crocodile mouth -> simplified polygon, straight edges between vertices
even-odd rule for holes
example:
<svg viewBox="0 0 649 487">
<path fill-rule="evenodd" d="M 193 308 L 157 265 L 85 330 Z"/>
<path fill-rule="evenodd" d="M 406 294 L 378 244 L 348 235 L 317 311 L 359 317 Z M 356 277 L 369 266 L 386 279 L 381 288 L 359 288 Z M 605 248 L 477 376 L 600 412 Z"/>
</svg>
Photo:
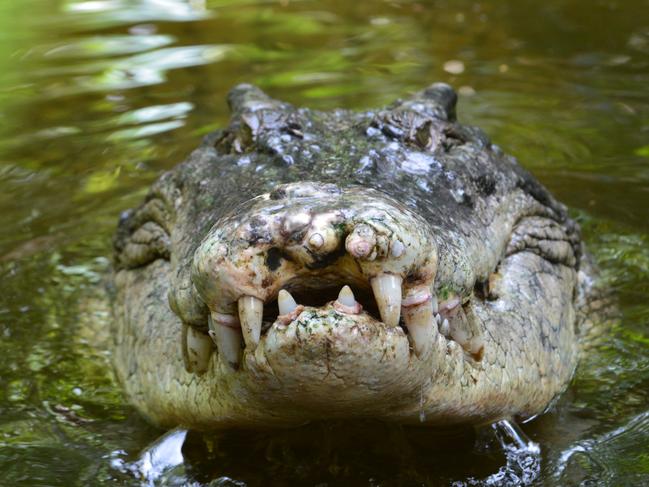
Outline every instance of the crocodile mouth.
<svg viewBox="0 0 649 487">
<path fill-rule="evenodd" d="M 344 341 L 340 353 L 352 353 L 353 343 L 346 340 L 353 335 L 373 336 L 380 344 L 379 349 L 399 349 L 404 357 L 428 358 L 439 341 L 453 348 L 457 345 L 477 357 L 481 354 L 482 344 L 480 337 L 461 337 L 451 329 L 450 323 L 463 301 L 454 297 L 439 304 L 434 288 L 437 259 L 437 250 L 431 226 L 411 210 L 378 191 L 359 187 L 343 188 L 333 185 L 310 183 L 282 185 L 272 192 L 253 199 L 216 223 L 195 252 L 191 280 L 209 311 L 207 331 L 187 326 L 183 335 L 185 364 L 190 371 L 201 373 L 207 370 L 214 342 L 221 361 L 238 371 L 243 356 L 268 352 L 279 343 L 285 348 L 295 335 L 308 336 L 319 345 Z"/>
</svg>

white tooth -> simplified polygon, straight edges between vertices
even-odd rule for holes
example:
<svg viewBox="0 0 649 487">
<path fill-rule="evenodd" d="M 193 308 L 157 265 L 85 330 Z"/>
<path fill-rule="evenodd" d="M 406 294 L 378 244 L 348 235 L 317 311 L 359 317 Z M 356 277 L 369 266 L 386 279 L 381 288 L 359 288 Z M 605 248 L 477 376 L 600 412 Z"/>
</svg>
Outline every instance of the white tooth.
<svg viewBox="0 0 649 487">
<path fill-rule="evenodd" d="M 433 313 L 437 315 L 438 311 L 439 311 L 438 306 L 438 302 L 437 298 L 435 294 L 433 294 L 432 297 L 432 301 Z"/>
<path fill-rule="evenodd" d="M 254 350 L 258 344 L 260 338 L 263 314 L 263 301 L 253 296 L 244 296 L 238 299 L 238 308 L 241 327 L 246 346 Z"/>
<path fill-rule="evenodd" d="M 209 360 L 211 356 L 213 347 L 212 341 L 210 337 L 190 326 L 187 329 L 186 341 L 187 351 L 187 358 L 193 372 L 199 373 L 204 373 L 208 368 Z"/>
<path fill-rule="evenodd" d="M 435 321 L 432 304 L 430 300 L 424 303 L 414 306 L 403 308 L 404 322 L 408 329 L 411 343 L 417 357 L 421 357 L 430 351 L 433 343 L 433 336 L 435 328 Z"/>
<path fill-rule="evenodd" d="M 400 316 L 402 291 L 401 287 L 402 281 L 402 277 L 390 274 L 383 274 L 372 279 L 371 284 L 376 302 L 383 322 L 390 327 L 395 327 L 398 325 Z"/>
<path fill-rule="evenodd" d="M 283 289 L 279 291 L 278 297 L 278 301 L 279 315 L 287 315 L 293 311 L 297 308 L 297 304 L 293 297 L 292 297 L 290 293 Z"/>
<path fill-rule="evenodd" d="M 353 292 L 349 286 L 345 285 L 341 290 L 338 296 L 337 301 L 342 304 L 349 307 L 353 307 L 357 304 Z"/>
<path fill-rule="evenodd" d="M 470 337 L 467 332 L 467 331 L 457 326 L 453 326 L 450 331 L 452 339 L 462 346 L 463 349 L 468 350 L 470 346 L 469 345 Z"/>
<path fill-rule="evenodd" d="M 240 357 L 242 338 L 241 329 L 219 324 L 216 320 L 212 320 L 211 327 L 209 334 L 213 340 L 217 347 L 220 357 L 234 369 L 238 369 L 240 361 Z"/>
<path fill-rule="evenodd" d="M 442 324 L 442 319 L 441 315 L 437 314 L 435 316 L 436 321 L 438 325 L 438 326 Z"/>
<path fill-rule="evenodd" d="M 450 335 L 450 325 L 448 321 L 448 319 L 444 319 L 442 323 L 439 328 L 441 334 L 447 337 Z"/>
</svg>

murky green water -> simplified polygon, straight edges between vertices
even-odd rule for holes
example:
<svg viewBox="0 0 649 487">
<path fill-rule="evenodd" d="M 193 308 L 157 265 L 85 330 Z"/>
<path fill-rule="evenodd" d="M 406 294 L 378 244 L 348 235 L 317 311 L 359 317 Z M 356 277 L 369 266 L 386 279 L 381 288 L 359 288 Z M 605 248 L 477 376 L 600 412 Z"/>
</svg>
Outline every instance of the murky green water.
<svg viewBox="0 0 649 487">
<path fill-rule="evenodd" d="M 543 447 L 540 485 L 637 485 L 649 483 L 649 1 L 549 1 L 319 2 L 299 1 L 105 0 L 83 1 L 0 1 L 0 367 L 0 485 L 138 485 L 123 465 L 163 433 L 145 424 L 123 400 L 113 383 L 104 352 L 92 346 L 99 339 L 79 329 L 79 301 L 97 286 L 108 263 L 111 235 L 119 212 L 137 203 L 155 176 L 183 159 L 204 134 L 228 120 L 224 97 L 230 86 L 243 81 L 256 83 L 279 99 L 320 108 L 375 106 L 440 79 L 460 90 L 459 118 L 484 128 L 497 143 L 516 156 L 574 211 L 608 282 L 616 290 L 623 316 L 620 326 L 582 364 L 572 387 L 550 413 L 523 427 Z M 188 480 L 219 485 L 361 485 L 433 485 L 489 476 L 505 462 L 496 448 L 473 448 L 473 438 L 431 437 L 426 433 L 363 424 L 342 433 L 336 425 L 318 425 L 295 432 L 256 436 L 236 435 L 188 441 L 187 458 L 194 460 L 165 479 L 168 484 L 181 485 Z"/>
</svg>

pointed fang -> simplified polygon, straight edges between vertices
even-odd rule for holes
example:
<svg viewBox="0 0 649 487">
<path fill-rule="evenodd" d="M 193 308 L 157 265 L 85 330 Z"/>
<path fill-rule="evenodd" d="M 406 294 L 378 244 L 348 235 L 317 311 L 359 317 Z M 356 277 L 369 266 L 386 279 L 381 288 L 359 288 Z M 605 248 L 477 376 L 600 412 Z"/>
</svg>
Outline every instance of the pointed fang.
<svg viewBox="0 0 649 487">
<path fill-rule="evenodd" d="M 279 315 L 287 315 L 294 311 L 297 307 L 297 303 L 288 291 L 282 289 L 279 292 L 278 297 L 278 301 Z"/>
<path fill-rule="evenodd" d="M 244 339 L 247 348 L 254 350 L 258 344 L 260 339 L 263 314 L 263 301 L 253 296 L 242 296 L 238 301 L 239 318 Z"/>
<path fill-rule="evenodd" d="M 234 328 L 229 326 L 225 326 L 211 320 L 209 334 L 216 345 L 220 356 L 224 362 L 228 363 L 234 370 L 238 369 L 240 363 L 242 336 L 240 328 Z"/>
<path fill-rule="evenodd" d="M 207 371 L 210 358 L 212 354 L 213 348 L 212 340 L 202 332 L 189 325 L 186 331 L 186 357 L 190 370 L 195 373 L 201 374 Z"/>
<path fill-rule="evenodd" d="M 356 305 L 356 301 L 353 292 L 349 286 L 345 285 L 341 290 L 338 296 L 337 301 L 346 306 L 352 307 Z"/>
<path fill-rule="evenodd" d="M 356 301 L 353 292 L 349 286 L 345 285 L 340 291 L 337 299 L 334 303 L 334 308 L 340 312 L 347 314 L 359 314 L 362 309 L 362 305 Z"/>
<path fill-rule="evenodd" d="M 418 305 L 403 308 L 403 315 L 405 324 L 408 330 L 411 343 L 417 357 L 421 358 L 428 353 L 431 349 L 435 339 L 436 323 L 433 311 L 432 300 L 428 300 Z"/>
<path fill-rule="evenodd" d="M 401 305 L 402 289 L 401 291 L 402 277 L 390 274 L 383 274 L 372 279 L 371 284 L 376 302 L 383 322 L 390 327 L 396 327 L 399 322 L 401 309 Z"/>
</svg>

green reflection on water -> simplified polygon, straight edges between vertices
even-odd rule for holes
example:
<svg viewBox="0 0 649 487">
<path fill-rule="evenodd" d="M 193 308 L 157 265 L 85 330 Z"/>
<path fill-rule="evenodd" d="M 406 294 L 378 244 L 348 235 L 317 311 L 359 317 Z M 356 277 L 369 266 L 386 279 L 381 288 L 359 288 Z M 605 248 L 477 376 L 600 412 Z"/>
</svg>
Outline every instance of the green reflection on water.
<svg viewBox="0 0 649 487">
<path fill-rule="evenodd" d="M 0 290 L 0 470 L 9 485 L 94 485 L 111 482 L 134 483 L 133 478 L 110 467 L 113 458 L 131 459 L 160 433 L 147 426 L 122 400 L 99 342 L 105 339 L 78 322 L 95 297 L 110 251 L 110 238 L 120 211 L 137 204 L 156 175 L 185 158 L 202 135 L 226 122 L 225 92 L 237 82 L 255 82 L 279 98 L 320 108 L 377 106 L 438 79 L 451 83 L 460 90 L 460 120 L 483 127 L 497 144 L 515 155 L 576 213 L 606 282 L 617 292 L 623 319 L 606 340 L 586 357 L 571 388 L 552 411 L 527 426 L 528 433 L 543 445 L 545 482 L 552 484 L 561 472 L 561 483 L 591 479 L 613 485 L 646 483 L 649 476 L 646 454 L 649 423 L 644 415 L 648 402 L 649 244 L 649 4 L 644 0 L 589 2 L 583 0 L 538 2 L 524 1 L 349 2 L 124 0 L 51 2 L 32 0 L 0 5 Z M 476 454 L 466 442 L 424 443 L 401 473 L 386 464 L 395 450 L 395 435 L 417 445 L 414 435 L 389 430 L 365 456 L 351 453 L 365 444 L 337 443 L 347 456 L 331 456 L 312 462 L 316 473 L 300 470 L 304 483 L 348 478 L 352 470 L 388 483 L 483 476 L 502 465 L 499 453 Z M 296 433 L 291 441 L 275 438 L 276 449 L 262 463 L 236 461 L 237 448 L 209 453 L 216 463 L 249 479 L 290 479 L 291 469 L 310 466 L 299 454 L 299 442 L 329 437 L 317 429 Z M 434 444 L 455 445 L 441 462 L 427 457 Z M 562 465 L 561 454 L 580 444 L 585 449 Z M 454 74 L 445 70 L 446 61 L 460 61 L 465 69 Z M 257 439 L 254 448 L 263 457 L 268 442 Z M 108 319 L 99 312 L 94 317 L 99 324 Z M 274 470 L 285 461 L 287 470 Z"/>
</svg>

